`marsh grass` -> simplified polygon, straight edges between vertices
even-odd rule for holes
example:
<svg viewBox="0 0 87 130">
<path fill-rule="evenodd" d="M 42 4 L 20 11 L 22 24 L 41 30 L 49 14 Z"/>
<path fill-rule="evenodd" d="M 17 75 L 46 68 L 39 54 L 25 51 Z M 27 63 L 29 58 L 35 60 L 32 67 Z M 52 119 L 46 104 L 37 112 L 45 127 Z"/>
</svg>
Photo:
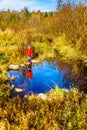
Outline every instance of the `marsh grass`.
<svg viewBox="0 0 87 130">
<path fill-rule="evenodd" d="M 60 36 L 62 37 L 59 37 L 56 39 L 55 40 L 54 46 L 58 51 L 61 56 L 67 60 L 71 60 L 69 59 L 73 60 L 77 60 L 81 55 L 81 53 L 80 52 L 76 50 L 77 49 L 72 46 L 71 45 L 68 41 L 67 42 L 65 36 Z"/>
<path fill-rule="evenodd" d="M 80 93 L 74 89 L 73 89 L 69 92 L 67 94 L 63 92 L 61 95 L 62 90 L 60 90 L 56 85 L 56 89 L 53 91 L 49 92 L 49 94 L 47 94 L 47 99 L 44 100 L 37 96 L 32 95 L 30 98 L 21 98 L 17 97 L 10 99 L 7 94 L 4 98 L 2 94 L 2 96 L 0 96 L 0 124 L 1 130 L 3 129 L 6 130 L 29 130 L 43 130 L 41 129 L 48 130 L 52 130 L 70 129 L 70 130 L 77 129 L 87 129 L 87 118 L 86 120 L 87 114 L 87 104 L 86 106 L 87 101 L 86 94 Z M 54 97 L 55 94 L 55 99 Z"/>
<path fill-rule="evenodd" d="M 32 45 L 35 49 L 35 53 L 36 51 L 39 55 L 39 58 L 45 59 L 46 58 L 60 58 L 65 61 L 71 63 L 69 62 L 73 63 L 72 62 L 82 58 L 82 57 L 86 57 L 79 51 L 77 51 L 77 49 L 71 45 L 72 44 L 67 41 L 66 40 L 65 35 L 61 35 L 63 36 L 59 36 L 59 37 L 54 39 L 51 43 L 43 42 L 33 42 Z"/>
</svg>

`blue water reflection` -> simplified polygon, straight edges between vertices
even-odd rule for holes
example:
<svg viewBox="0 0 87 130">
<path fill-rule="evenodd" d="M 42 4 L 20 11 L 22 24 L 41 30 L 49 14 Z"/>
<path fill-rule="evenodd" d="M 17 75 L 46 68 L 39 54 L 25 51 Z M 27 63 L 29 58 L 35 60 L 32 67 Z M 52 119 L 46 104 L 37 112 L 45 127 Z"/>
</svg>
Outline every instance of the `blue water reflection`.
<svg viewBox="0 0 87 130">
<path fill-rule="evenodd" d="M 60 69 L 56 66 L 56 62 L 50 62 L 44 61 L 44 62 L 40 64 L 36 64 L 32 65 L 31 72 L 32 70 L 32 77 L 30 79 L 27 77 L 27 73 L 29 70 L 29 68 L 25 71 L 21 69 L 22 70 L 14 71 L 10 70 L 9 73 L 10 77 L 15 76 L 15 80 L 10 82 L 10 83 L 8 84 L 13 85 L 18 88 L 22 88 L 24 91 L 23 95 L 24 94 L 30 91 L 32 91 L 34 93 L 45 93 L 50 90 L 50 89 L 55 87 L 55 83 L 56 84 L 61 88 L 64 88 L 66 85 L 68 89 L 70 86 L 70 84 L 65 85 L 64 80 L 64 73 L 60 71 Z"/>
</svg>

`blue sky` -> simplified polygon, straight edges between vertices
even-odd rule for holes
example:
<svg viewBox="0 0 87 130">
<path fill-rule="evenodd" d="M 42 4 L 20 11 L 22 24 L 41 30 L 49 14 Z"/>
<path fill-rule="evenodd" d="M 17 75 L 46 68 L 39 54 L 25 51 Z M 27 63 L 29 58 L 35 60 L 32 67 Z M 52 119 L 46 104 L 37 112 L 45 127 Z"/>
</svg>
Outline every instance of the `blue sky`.
<svg viewBox="0 0 87 130">
<path fill-rule="evenodd" d="M 0 10 L 4 9 L 5 10 L 9 9 L 12 10 L 20 10 L 24 8 L 25 7 L 29 8 L 30 11 L 35 11 L 39 10 L 44 11 L 55 11 L 57 7 L 57 0 L 0 0 Z"/>
</svg>

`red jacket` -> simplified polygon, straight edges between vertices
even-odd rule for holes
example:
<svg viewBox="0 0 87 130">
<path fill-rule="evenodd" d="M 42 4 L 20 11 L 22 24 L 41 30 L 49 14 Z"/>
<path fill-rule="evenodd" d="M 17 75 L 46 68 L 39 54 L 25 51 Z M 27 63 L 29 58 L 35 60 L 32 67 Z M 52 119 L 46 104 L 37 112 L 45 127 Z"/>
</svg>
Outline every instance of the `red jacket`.
<svg viewBox="0 0 87 130">
<path fill-rule="evenodd" d="M 31 48 L 27 48 L 26 51 L 26 55 L 28 56 L 32 56 L 33 54 L 33 52 Z"/>
</svg>

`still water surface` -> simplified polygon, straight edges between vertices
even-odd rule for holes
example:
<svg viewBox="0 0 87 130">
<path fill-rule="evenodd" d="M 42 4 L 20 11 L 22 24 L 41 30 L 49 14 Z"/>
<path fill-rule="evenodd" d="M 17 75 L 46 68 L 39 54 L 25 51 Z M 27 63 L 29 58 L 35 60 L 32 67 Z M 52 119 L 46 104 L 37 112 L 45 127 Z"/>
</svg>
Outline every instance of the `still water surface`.
<svg viewBox="0 0 87 130">
<path fill-rule="evenodd" d="M 18 88 L 22 88 L 24 90 L 23 95 L 27 94 L 30 91 L 37 94 L 40 93 L 45 93 L 50 90 L 50 89 L 55 88 L 55 84 L 56 84 L 61 88 L 65 88 L 70 89 L 70 88 L 72 84 L 71 80 L 70 83 L 68 79 L 68 81 L 65 79 L 64 72 L 66 70 L 60 71 L 60 69 L 57 65 L 56 66 L 57 62 L 50 62 L 44 61 L 43 63 L 37 64 L 32 65 L 32 68 L 27 68 L 25 71 L 23 69 L 17 70 L 19 71 L 14 71 L 10 70 L 9 73 L 10 76 L 12 76 L 10 77 L 15 76 L 15 80 L 10 82 L 10 83 L 8 84 L 13 85 Z M 31 69 L 32 75 L 30 78 L 27 76 L 27 72 L 28 73 L 30 69 Z"/>
</svg>

